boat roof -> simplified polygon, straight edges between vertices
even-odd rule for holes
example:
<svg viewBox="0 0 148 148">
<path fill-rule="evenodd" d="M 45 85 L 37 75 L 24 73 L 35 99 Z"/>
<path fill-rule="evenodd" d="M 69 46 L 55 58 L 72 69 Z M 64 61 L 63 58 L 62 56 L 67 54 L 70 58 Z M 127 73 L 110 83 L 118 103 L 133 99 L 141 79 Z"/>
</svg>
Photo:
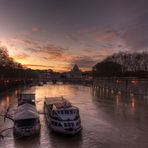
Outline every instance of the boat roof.
<svg viewBox="0 0 148 148">
<path fill-rule="evenodd" d="M 26 103 L 31 103 L 29 104 L 35 105 L 35 94 L 33 93 L 21 93 L 18 99 L 18 106 L 23 104 Z"/>
<path fill-rule="evenodd" d="M 24 104 L 18 107 L 18 108 L 15 114 L 14 119 L 15 121 L 18 120 L 30 119 L 34 119 L 39 118 L 38 112 L 37 111 L 35 107 L 36 106 L 34 106 L 30 104 L 26 103 L 27 104 Z"/>
<path fill-rule="evenodd" d="M 35 94 L 33 93 L 29 93 L 25 92 L 20 94 L 20 99 L 23 100 L 35 100 Z"/>
<path fill-rule="evenodd" d="M 45 103 L 48 105 L 54 105 L 52 106 L 56 109 L 74 108 L 77 108 L 73 106 L 72 105 L 69 101 L 62 97 L 45 97 Z"/>
<path fill-rule="evenodd" d="M 19 106 L 18 107 L 16 112 L 20 112 L 24 110 L 31 110 L 35 112 L 37 112 L 36 107 L 35 106 L 28 103 L 24 103 L 26 104 L 23 104 Z"/>
</svg>

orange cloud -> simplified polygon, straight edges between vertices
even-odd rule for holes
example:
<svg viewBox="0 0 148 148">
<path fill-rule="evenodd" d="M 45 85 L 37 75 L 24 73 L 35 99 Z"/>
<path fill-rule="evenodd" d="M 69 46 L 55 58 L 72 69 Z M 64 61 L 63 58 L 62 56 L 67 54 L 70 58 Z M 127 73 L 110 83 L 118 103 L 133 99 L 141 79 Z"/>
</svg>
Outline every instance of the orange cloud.
<svg viewBox="0 0 148 148">
<path fill-rule="evenodd" d="M 25 66 L 30 67 L 34 69 L 35 68 L 40 68 L 38 69 L 42 68 L 41 69 L 47 68 L 45 69 L 50 68 L 56 68 L 53 66 L 46 65 L 34 64 L 22 64 Z"/>
<path fill-rule="evenodd" d="M 16 54 L 11 57 L 14 58 L 16 60 L 24 60 L 28 58 L 29 57 L 30 57 L 28 54 L 24 53 L 19 53 L 21 54 Z"/>
<path fill-rule="evenodd" d="M 33 64 L 23 64 L 24 66 L 32 69 L 42 69 L 42 70 L 46 69 L 44 70 L 49 69 L 53 69 L 55 71 L 61 71 L 59 72 L 69 71 L 70 70 L 70 66 L 61 66 L 61 64 L 58 68 L 55 64 L 55 66 L 47 65 Z"/>
<path fill-rule="evenodd" d="M 34 54 L 35 55 L 46 60 L 55 61 L 69 61 L 70 54 L 68 53 L 69 49 L 65 48 L 59 47 L 53 44 L 46 44 L 43 46 L 39 46 L 36 48 L 30 48 L 26 49 L 28 50 Z"/>
</svg>

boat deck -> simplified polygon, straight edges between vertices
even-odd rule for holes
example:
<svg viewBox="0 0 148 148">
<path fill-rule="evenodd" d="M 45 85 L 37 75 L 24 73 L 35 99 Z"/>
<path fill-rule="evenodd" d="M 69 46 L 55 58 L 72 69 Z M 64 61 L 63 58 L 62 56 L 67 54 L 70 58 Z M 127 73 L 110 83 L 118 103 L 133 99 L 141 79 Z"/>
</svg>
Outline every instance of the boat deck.
<svg viewBox="0 0 148 148">
<path fill-rule="evenodd" d="M 77 108 L 73 106 L 72 105 L 68 100 L 67 100 L 62 97 L 46 97 L 45 100 L 46 105 L 51 106 L 49 105 L 53 105 L 56 109 L 61 109 L 64 108 L 62 109 L 69 108 Z"/>
</svg>

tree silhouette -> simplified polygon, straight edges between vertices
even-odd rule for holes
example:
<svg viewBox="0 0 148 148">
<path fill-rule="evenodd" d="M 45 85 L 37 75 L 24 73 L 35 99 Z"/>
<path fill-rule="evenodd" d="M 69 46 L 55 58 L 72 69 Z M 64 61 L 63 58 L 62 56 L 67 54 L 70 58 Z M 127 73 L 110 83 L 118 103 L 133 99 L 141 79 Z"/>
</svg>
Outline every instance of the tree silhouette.
<svg viewBox="0 0 148 148">
<path fill-rule="evenodd" d="M 8 51 L 6 48 L 0 47 L 0 91 L 6 88 L 17 84 L 21 84 L 25 82 L 23 81 L 29 81 L 33 79 L 36 79 L 38 76 L 37 72 L 35 70 L 29 69 L 26 68 L 21 65 L 20 63 L 16 62 L 9 56 Z"/>
<path fill-rule="evenodd" d="M 111 61 L 107 62 L 103 62 L 96 64 L 93 68 L 93 76 L 98 77 L 98 76 L 101 77 L 107 77 L 118 76 L 121 72 L 121 65 L 114 62 L 109 62 Z"/>
</svg>

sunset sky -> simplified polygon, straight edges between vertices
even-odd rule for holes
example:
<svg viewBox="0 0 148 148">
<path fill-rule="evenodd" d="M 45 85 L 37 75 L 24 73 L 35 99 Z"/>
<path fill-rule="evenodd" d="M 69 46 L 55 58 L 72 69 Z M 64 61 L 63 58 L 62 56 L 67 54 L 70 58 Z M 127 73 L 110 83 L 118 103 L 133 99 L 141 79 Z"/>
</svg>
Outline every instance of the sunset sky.
<svg viewBox="0 0 148 148">
<path fill-rule="evenodd" d="M 129 51 L 133 52 L 138 51 L 147 50 L 148 42 L 148 0 L 0 0 L 0 46 L 7 46 L 10 55 L 17 61 L 25 65 L 34 69 L 52 69 L 56 71 L 65 71 L 70 70 L 75 63 L 79 65 L 82 70 L 88 70 L 95 64 L 114 52 L 123 51 Z"/>
</svg>

